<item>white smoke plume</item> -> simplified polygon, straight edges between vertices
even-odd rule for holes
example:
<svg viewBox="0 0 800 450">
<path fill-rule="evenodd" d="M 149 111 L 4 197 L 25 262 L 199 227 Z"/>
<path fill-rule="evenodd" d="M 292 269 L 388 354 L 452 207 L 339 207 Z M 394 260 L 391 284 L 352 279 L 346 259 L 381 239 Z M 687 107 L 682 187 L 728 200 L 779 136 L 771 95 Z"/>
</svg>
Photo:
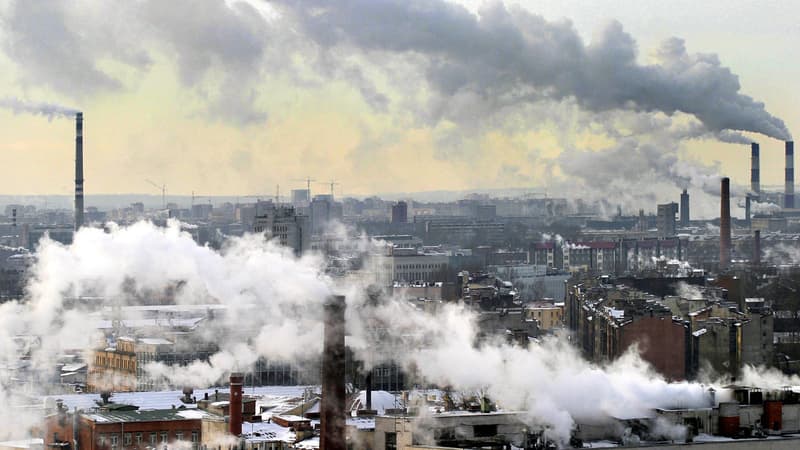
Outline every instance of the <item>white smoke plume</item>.
<svg viewBox="0 0 800 450">
<path fill-rule="evenodd" d="M 79 111 L 73 108 L 51 103 L 25 101 L 17 98 L 9 97 L 0 99 L 0 108 L 8 109 L 17 114 L 25 113 L 45 116 L 51 121 L 55 118 L 70 118 L 76 115 Z"/>
<path fill-rule="evenodd" d="M 682 39 L 673 38 L 664 42 L 658 52 L 658 64 L 638 64 L 636 43 L 618 22 L 612 22 L 587 45 L 569 22 L 550 22 L 521 8 L 492 3 L 481 9 L 477 16 L 460 6 L 444 1 L 392 1 L 349 0 L 332 5 L 323 1 L 274 1 L 283 17 L 292 19 L 322 50 L 359 52 L 375 58 L 388 55 L 407 56 L 419 61 L 431 86 L 448 99 L 470 95 L 476 98 L 497 99 L 497 108 L 544 98 L 556 99 L 573 98 L 585 109 L 598 112 L 621 109 L 645 112 L 660 111 L 669 115 L 680 112 L 692 115 L 712 134 L 728 130 L 749 131 L 784 140 L 791 136 L 783 121 L 767 112 L 763 104 L 741 93 L 739 79 L 712 54 L 689 54 Z"/>
<path fill-rule="evenodd" d="M 771 264 L 782 265 L 800 265 L 800 246 L 783 243 L 779 243 L 768 247 L 763 250 L 764 255 L 763 259 Z"/>
</svg>

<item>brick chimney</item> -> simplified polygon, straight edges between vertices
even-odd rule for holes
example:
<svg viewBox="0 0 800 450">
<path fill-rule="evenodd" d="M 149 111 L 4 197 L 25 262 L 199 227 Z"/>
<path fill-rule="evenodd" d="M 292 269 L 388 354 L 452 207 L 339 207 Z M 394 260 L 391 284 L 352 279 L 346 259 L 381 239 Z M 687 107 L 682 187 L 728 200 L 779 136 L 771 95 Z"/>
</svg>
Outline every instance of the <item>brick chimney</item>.
<svg viewBox="0 0 800 450">
<path fill-rule="evenodd" d="M 229 431 L 232 435 L 237 436 L 241 435 L 242 431 L 242 418 L 243 402 L 242 397 L 244 376 L 240 373 L 231 373 L 229 380 L 230 388 L 229 411 Z"/>
<path fill-rule="evenodd" d="M 344 328 L 345 316 L 345 296 L 331 296 L 324 305 L 324 334 L 322 372 L 322 385 L 320 450 L 346 450 L 345 433 L 345 410 L 346 406 L 345 389 L 345 332 Z"/>
</svg>

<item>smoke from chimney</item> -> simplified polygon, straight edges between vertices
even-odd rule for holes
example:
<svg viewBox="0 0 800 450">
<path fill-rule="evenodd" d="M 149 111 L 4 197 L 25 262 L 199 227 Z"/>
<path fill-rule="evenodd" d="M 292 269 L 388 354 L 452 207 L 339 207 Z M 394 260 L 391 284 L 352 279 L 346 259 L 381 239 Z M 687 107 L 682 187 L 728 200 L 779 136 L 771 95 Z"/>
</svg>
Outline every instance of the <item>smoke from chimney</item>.
<svg viewBox="0 0 800 450">
<path fill-rule="evenodd" d="M 729 268 L 731 256 L 731 227 L 730 204 L 730 181 L 728 177 L 724 177 L 721 181 L 720 206 L 720 270 L 725 270 Z"/>
<path fill-rule="evenodd" d="M 345 406 L 346 402 L 345 393 L 345 333 L 344 329 L 345 313 L 345 296 L 331 296 L 325 304 L 323 356 L 322 367 L 321 431 L 320 438 L 320 450 L 345 450 Z"/>
<path fill-rule="evenodd" d="M 78 231 L 80 227 L 84 225 L 84 204 L 83 151 L 83 113 L 78 111 L 75 115 L 76 125 L 75 170 L 75 231 Z"/>
<path fill-rule="evenodd" d="M 240 436 L 242 432 L 242 407 L 243 403 L 242 398 L 243 382 L 244 378 L 242 373 L 231 373 L 229 380 L 230 389 L 229 410 L 229 432 L 234 436 Z"/>
<path fill-rule="evenodd" d="M 758 143 L 753 142 L 751 145 L 751 191 L 755 196 L 757 200 L 760 195 L 760 147 Z"/>
<path fill-rule="evenodd" d="M 794 201 L 794 145 L 793 141 L 785 141 L 785 148 L 786 166 L 785 171 L 785 188 L 784 207 L 788 209 L 793 209 L 795 204 Z"/>
</svg>

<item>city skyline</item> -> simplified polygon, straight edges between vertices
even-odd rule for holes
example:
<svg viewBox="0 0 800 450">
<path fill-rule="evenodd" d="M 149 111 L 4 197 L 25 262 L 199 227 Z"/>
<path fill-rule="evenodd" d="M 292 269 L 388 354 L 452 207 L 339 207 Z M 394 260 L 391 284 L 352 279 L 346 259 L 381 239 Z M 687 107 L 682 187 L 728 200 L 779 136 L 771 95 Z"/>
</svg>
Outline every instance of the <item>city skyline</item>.
<svg viewBox="0 0 800 450">
<path fill-rule="evenodd" d="M 684 140 L 659 130 L 666 125 L 678 129 L 693 121 L 688 114 L 635 113 L 623 108 L 580 104 L 573 96 L 512 102 L 508 107 L 465 95 L 447 97 L 435 76 L 423 50 L 370 49 L 356 37 L 328 46 L 308 28 L 300 30 L 301 19 L 291 7 L 278 3 L 209 2 L 206 12 L 184 21 L 173 11 L 139 3 L 111 12 L 101 6 L 65 11 L 52 3 L 24 9 L 11 2 L 0 8 L 5 24 L 0 64 L 9 69 L 0 76 L 0 99 L 64 104 L 82 109 L 86 115 L 86 172 L 88 205 L 92 194 L 139 193 L 157 194 L 147 180 L 166 185 L 168 194 L 261 195 L 305 187 L 299 180 L 309 175 L 322 182 L 335 178 L 343 195 L 421 191 L 526 188 L 583 197 L 595 190 L 590 174 L 605 167 L 604 160 L 632 155 L 625 163 L 661 164 L 678 161 L 673 169 L 691 172 L 696 189 L 716 186 L 706 178 L 730 176 L 734 185 L 746 186 L 749 178 L 749 146 L 708 140 Z M 792 84 L 796 52 L 790 45 L 799 28 L 788 23 L 793 6 L 784 4 L 764 9 L 742 1 L 716 15 L 709 13 L 720 4 L 682 4 L 686 9 L 661 6 L 652 2 L 626 8 L 610 8 L 618 2 L 601 2 L 584 9 L 577 2 L 557 4 L 528 2 L 507 6 L 434 2 L 444 15 L 501 27 L 500 14 L 518 20 L 539 20 L 588 46 L 602 40 L 597 28 L 617 18 L 622 27 L 604 28 L 630 34 L 640 65 L 652 64 L 657 46 L 674 35 L 685 39 L 687 55 L 716 53 L 722 66 L 739 76 L 740 93 L 766 103 L 766 111 L 785 122 L 790 131 L 800 120 L 792 108 L 800 88 Z M 67 194 L 72 191 L 73 122 L 0 110 L 6 144 L 2 163 L 9 169 L 0 186 L 8 194 Z M 762 144 L 762 184 L 779 185 L 783 172 L 783 142 L 750 132 L 745 136 Z M 621 197 L 632 205 L 655 196 L 658 202 L 677 197 L 677 183 L 672 179 L 637 198 L 635 192 Z M 59 47 L 36 39 L 60 30 Z M 55 63 L 73 52 L 72 64 L 54 72 Z M 202 31 L 226 36 L 222 42 L 203 40 Z M 290 68 L 269 66 L 277 61 L 292 63 Z M 645 143 L 664 151 L 653 156 Z M 315 184 L 316 192 L 328 192 L 326 185 Z M 450 25 L 443 21 L 441 32 L 446 37 Z M 116 25 L 119 32 L 112 36 L 103 35 Z M 697 69 L 715 64 L 712 58 Z"/>
</svg>

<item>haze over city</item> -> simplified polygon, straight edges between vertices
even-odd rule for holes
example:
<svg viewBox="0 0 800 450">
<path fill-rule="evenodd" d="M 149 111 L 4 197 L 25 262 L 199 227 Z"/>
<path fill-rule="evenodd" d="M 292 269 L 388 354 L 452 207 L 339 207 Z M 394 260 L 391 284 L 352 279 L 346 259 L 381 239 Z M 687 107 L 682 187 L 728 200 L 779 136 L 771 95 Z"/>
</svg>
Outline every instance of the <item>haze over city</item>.
<svg viewBox="0 0 800 450">
<path fill-rule="evenodd" d="M 800 123 L 800 28 L 793 2 L 707 1 L 544 1 L 368 0 L 42 1 L 0 0 L 0 277 L 0 450 L 289 449 L 356 450 L 631 448 L 682 449 L 701 442 L 706 450 L 799 448 L 800 444 L 800 213 L 795 194 L 794 131 Z"/>
</svg>

